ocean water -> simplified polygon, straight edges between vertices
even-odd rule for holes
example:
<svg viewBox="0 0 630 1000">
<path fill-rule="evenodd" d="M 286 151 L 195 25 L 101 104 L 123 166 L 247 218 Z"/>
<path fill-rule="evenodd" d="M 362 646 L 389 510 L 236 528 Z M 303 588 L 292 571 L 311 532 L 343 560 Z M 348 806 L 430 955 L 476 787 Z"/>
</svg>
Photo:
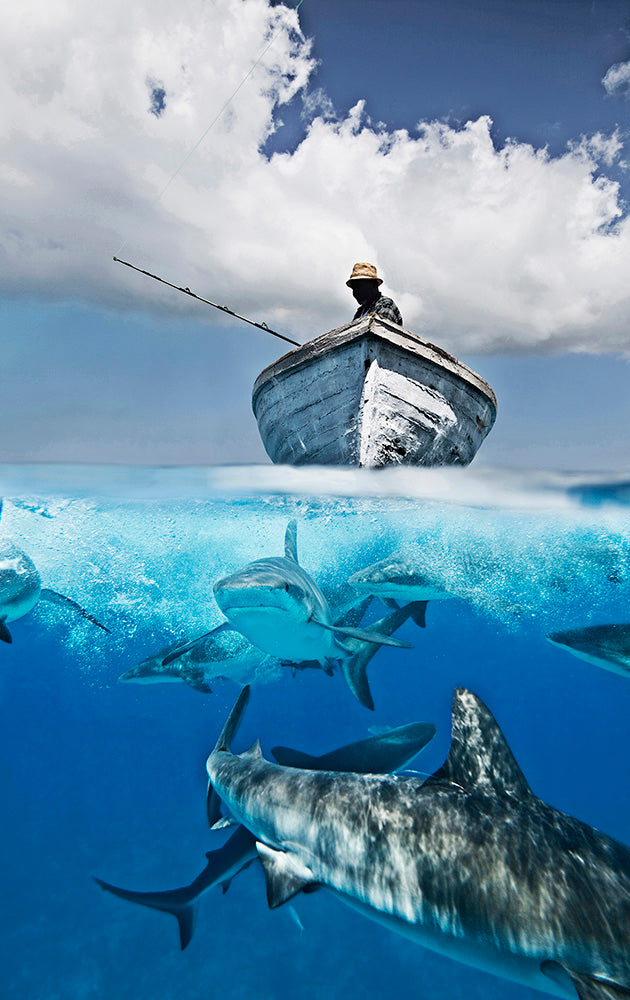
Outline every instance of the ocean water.
<svg viewBox="0 0 630 1000">
<path fill-rule="evenodd" d="M 0 715 L 3 821 L 0 827 L 3 897 L 0 921 L 2 996 L 18 1000 L 170 998 L 241 1000 L 347 1000 L 388 996 L 525 999 L 541 994 L 435 954 L 360 916 L 324 891 L 301 897 L 273 912 L 267 908 L 263 875 L 257 864 L 237 876 L 226 895 L 217 887 L 202 897 L 193 942 L 181 953 L 175 919 L 103 893 L 92 876 L 136 890 L 170 889 L 190 882 L 205 865 L 205 853 L 225 842 L 226 833 L 209 831 L 205 814 L 206 760 L 244 679 L 252 682 L 252 696 L 237 742 L 240 751 L 259 737 L 266 756 L 276 743 L 320 753 L 391 726 L 413 721 L 435 722 L 438 733 L 414 765 L 430 774 L 449 752 L 453 689 L 460 684 L 477 693 L 493 712 L 534 792 L 548 802 L 630 845 L 630 789 L 627 781 L 630 680 L 553 647 L 545 636 L 558 629 L 630 620 L 630 490 L 624 478 L 511 474 L 482 470 L 374 473 L 266 468 L 147 470 L 6 467 L 0 470 L 1 534 L 33 559 L 44 584 L 80 603 L 112 631 L 110 635 L 54 604 L 42 602 L 10 626 L 14 642 L 0 645 Z M 119 675 L 158 650 L 206 631 L 223 620 L 211 594 L 214 581 L 255 558 L 282 554 L 285 527 L 295 517 L 301 564 L 321 586 L 334 610 L 346 600 L 349 575 L 393 553 L 418 569 L 430 571 L 452 597 L 429 603 L 425 630 L 408 620 L 398 633 L 413 649 L 380 649 L 368 668 L 375 709 L 372 713 L 355 701 L 340 675 L 252 665 L 249 674 L 230 661 L 208 695 L 180 683 L 120 684 Z M 374 600 L 365 620 L 381 618 L 386 611 Z"/>
</svg>

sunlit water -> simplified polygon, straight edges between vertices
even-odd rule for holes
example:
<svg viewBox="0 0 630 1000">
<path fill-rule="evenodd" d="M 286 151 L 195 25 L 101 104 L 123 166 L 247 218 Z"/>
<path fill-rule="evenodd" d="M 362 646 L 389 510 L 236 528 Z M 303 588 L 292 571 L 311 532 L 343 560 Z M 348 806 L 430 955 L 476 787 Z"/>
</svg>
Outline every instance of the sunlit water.
<svg viewBox="0 0 630 1000">
<path fill-rule="evenodd" d="M 33 558 L 45 586 L 64 593 L 96 615 L 111 635 L 44 601 L 10 626 L 14 642 L 0 649 L 3 817 L 0 835 L 3 881 L 0 941 L 3 995 L 12 998 L 245 998 L 379 998 L 385 996 L 519 998 L 541 995 L 428 952 L 352 912 L 326 892 L 297 897 L 292 905 L 268 911 L 262 874 L 256 865 L 237 877 L 226 896 L 218 888 L 203 896 L 193 943 L 181 954 L 175 920 L 104 894 L 91 879 L 93 875 L 130 888 L 162 890 L 189 882 L 205 865 L 205 853 L 226 839 L 206 826 L 204 761 L 244 680 L 254 687 L 237 750 L 260 738 L 264 751 L 279 743 L 321 753 L 384 727 L 417 720 L 437 723 L 438 734 L 416 763 L 428 773 L 440 766 L 449 748 L 451 699 L 456 685 L 469 687 L 490 706 L 536 795 L 630 844 L 630 792 L 627 779 L 630 680 L 575 658 L 545 640 L 557 629 L 630 620 L 630 510 L 625 479 L 591 483 L 578 476 L 520 476 L 478 471 L 379 474 L 242 468 L 209 470 L 4 468 L 0 473 L 4 503 L 0 533 Z M 255 558 L 282 554 L 285 528 L 291 517 L 297 519 L 300 562 L 322 587 L 334 611 L 344 600 L 349 575 L 391 554 L 436 577 L 452 598 L 429 603 L 425 630 L 408 621 L 397 634 L 414 649 L 380 649 L 368 668 L 376 709 L 370 713 L 355 701 L 340 675 L 256 665 L 246 672 L 230 662 L 207 695 L 182 684 L 119 685 L 118 675 L 161 648 L 204 632 L 223 619 L 211 595 L 213 582 Z M 375 600 L 366 621 L 387 613 Z"/>
</svg>

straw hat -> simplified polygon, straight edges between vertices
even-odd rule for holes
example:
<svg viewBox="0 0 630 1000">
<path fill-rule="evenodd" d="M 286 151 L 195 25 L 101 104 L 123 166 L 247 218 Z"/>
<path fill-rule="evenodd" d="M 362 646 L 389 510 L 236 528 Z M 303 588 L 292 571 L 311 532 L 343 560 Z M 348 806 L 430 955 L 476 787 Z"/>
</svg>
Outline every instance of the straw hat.
<svg viewBox="0 0 630 1000">
<path fill-rule="evenodd" d="M 376 266 L 370 263 L 364 262 L 355 263 L 350 277 L 346 283 L 350 288 L 355 281 L 364 280 L 373 280 L 377 282 L 377 285 L 382 285 L 382 279 L 378 278 Z"/>
</svg>

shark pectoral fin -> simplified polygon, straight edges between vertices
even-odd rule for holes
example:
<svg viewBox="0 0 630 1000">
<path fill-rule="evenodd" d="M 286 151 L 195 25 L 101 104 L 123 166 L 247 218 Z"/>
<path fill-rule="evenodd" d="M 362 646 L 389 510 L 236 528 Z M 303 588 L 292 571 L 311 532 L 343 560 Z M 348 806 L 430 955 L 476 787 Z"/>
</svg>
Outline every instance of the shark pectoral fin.
<svg viewBox="0 0 630 1000">
<path fill-rule="evenodd" d="M 291 854 L 273 849 L 262 843 L 257 841 L 256 848 L 265 873 L 268 905 L 272 909 L 278 907 L 316 881 L 311 870 Z"/>
<path fill-rule="evenodd" d="M 204 670 L 200 668 L 194 668 L 185 674 L 182 679 L 193 689 L 202 693 L 212 693 L 212 689 L 205 680 Z"/>
<path fill-rule="evenodd" d="M 320 756 L 313 756 L 301 751 L 281 746 L 274 747 L 271 752 L 278 763 L 284 766 L 314 770 L 374 774 L 394 772 L 410 762 L 431 740 L 435 734 L 437 728 L 431 723 L 410 723 L 341 747 Z"/>
<path fill-rule="evenodd" d="M 394 772 L 406 765 L 431 741 L 436 732 L 436 727 L 429 723 L 410 723 L 347 745 L 323 755 L 319 763 L 319 768 L 323 770 L 371 774 L 382 774 Z"/>
<path fill-rule="evenodd" d="M 222 804 L 222 800 L 216 792 L 212 784 L 209 782 L 207 787 L 206 808 L 208 823 L 211 830 L 216 829 L 222 818 L 221 812 Z"/>
<path fill-rule="evenodd" d="M 283 766 L 308 770 L 319 770 L 318 758 L 298 750 L 282 746 L 277 746 L 272 748 L 271 752 L 277 763 Z"/>
<path fill-rule="evenodd" d="M 549 960 L 542 963 L 541 970 L 550 980 L 566 988 L 572 984 L 580 1000 L 628 1000 L 630 996 L 630 989 L 609 981 L 574 972 L 556 961 Z"/>
<path fill-rule="evenodd" d="M 187 644 L 177 647 L 167 654 L 161 662 L 162 666 L 166 666 L 183 655 L 185 653 L 191 650 L 203 641 L 211 636 L 223 631 L 231 630 L 232 628 L 226 621 L 220 625 L 206 633 L 196 638 Z"/>
<path fill-rule="evenodd" d="M 341 662 L 341 669 L 345 680 L 350 690 L 359 703 L 371 711 L 375 707 L 367 676 L 367 663 L 364 658 L 358 656 L 344 657 Z"/>
<path fill-rule="evenodd" d="M 6 624 L 6 616 L 2 616 L 0 619 L 0 640 L 6 643 L 12 644 L 12 637 L 10 632 Z"/>
<path fill-rule="evenodd" d="M 40 592 L 39 599 L 55 604 L 59 606 L 69 608 L 77 614 L 89 621 L 107 633 L 111 634 L 111 630 L 105 626 L 79 604 L 71 599 L 53 590 L 46 588 L 42 588 Z"/>
<path fill-rule="evenodd" d="M 373 632 L 366 629 L 352 628 L 332 625 L 313 619 L 321 627 L 338 635 L 356 639 L 376 645 L 387 645 L 400 648 L 413 648 L 412 644 L 396 639 L 392 637 Z"/>
<path fill-rule="evenodd" d="M 211 831 L 216 831 L 239 825 L 237 821 L 233 817 L 228 815 L 222 817 L 214 823 L 211 827 Z"/>
</svg>

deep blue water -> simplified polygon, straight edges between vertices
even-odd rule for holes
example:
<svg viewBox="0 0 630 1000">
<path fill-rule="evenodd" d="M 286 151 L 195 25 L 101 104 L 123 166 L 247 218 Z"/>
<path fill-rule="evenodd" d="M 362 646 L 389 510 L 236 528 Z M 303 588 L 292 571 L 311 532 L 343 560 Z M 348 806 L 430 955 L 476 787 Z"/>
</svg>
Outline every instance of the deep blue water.
<svg viewBox="0 0 630 1000">
<path fill-rule="evenodd" d="M 630 511 L 620 485 L 608 491 L 597 484 L 470 476 L 398 479 L 277 476 L 241 468 L 230 475 L 144 479 L 127 479 L 109 489 L 106 469 L 91 479 L 79 473 L 4 471 L 1 531 L 36 562 L 44 584 L 82 603 L 113 631 L 106 634 L 44 602 L 11 626 L 14 644 L 1 647 L 0 714 L 3 821 L 0 830 L 3 888 L 0 942 L 3 994 L 6 998 L 209 998 L 378 998 L 395 993 L 417 997 L 528 998 L 538 994 L 427 951 L 354 913 L 325 891 L 301 897 L 271 913 L 267 907 L 262 872 L 255 865 L 237 877 L 226 895 L 216 888 L 202 898 L 195 937 L 182 954 L 174 919 L 102 893 L 92 875 L 133 889 L 164 889 L 187 883 L 205 866 L 205 852 L 223 843 L 226 834 L 208 831 L 205 813 L 205 761 L 239 689 L 234 681 L 217 680 L 208 696 L 181 684 L 121 685 L 117 676 L 157 649 L 211 627 L 222 619 L 212 599 L 213 581 L 257 557 L 281 554 L 286 523 L 297 518 L 300 561 L 335 605 L 349 574 L 396 551 L 415 565 L 431 567 L 454 598 L 429 604 L 425 631 L 408 621 L 398 635 L 415 645 L 412 650 L 381 649 L 368 668 L 376 709 L 370 713 L 355 701 L 340 677 L 314 670 L 253 679 L 252 698 L 235 748 L 241 750 L 260 737 L 265 754 L 278 742 L 319 753 L 362 737 L 375 727 L 418 720 L 436 722 L 438 734 L 416 763 L 429 773 L 443 763 L 450 741 L 450 707 L 455 686 L 468 686 L 490 706 L 536 795 L 626 843 L 630 843 L 630 791 L 627 780 L 630 680 L 598 668 L 551 646 L 544 637 L 557 628 L 630 620 Z M 375 601 L 370 618 L 384 614 Z"/>
</svg>

